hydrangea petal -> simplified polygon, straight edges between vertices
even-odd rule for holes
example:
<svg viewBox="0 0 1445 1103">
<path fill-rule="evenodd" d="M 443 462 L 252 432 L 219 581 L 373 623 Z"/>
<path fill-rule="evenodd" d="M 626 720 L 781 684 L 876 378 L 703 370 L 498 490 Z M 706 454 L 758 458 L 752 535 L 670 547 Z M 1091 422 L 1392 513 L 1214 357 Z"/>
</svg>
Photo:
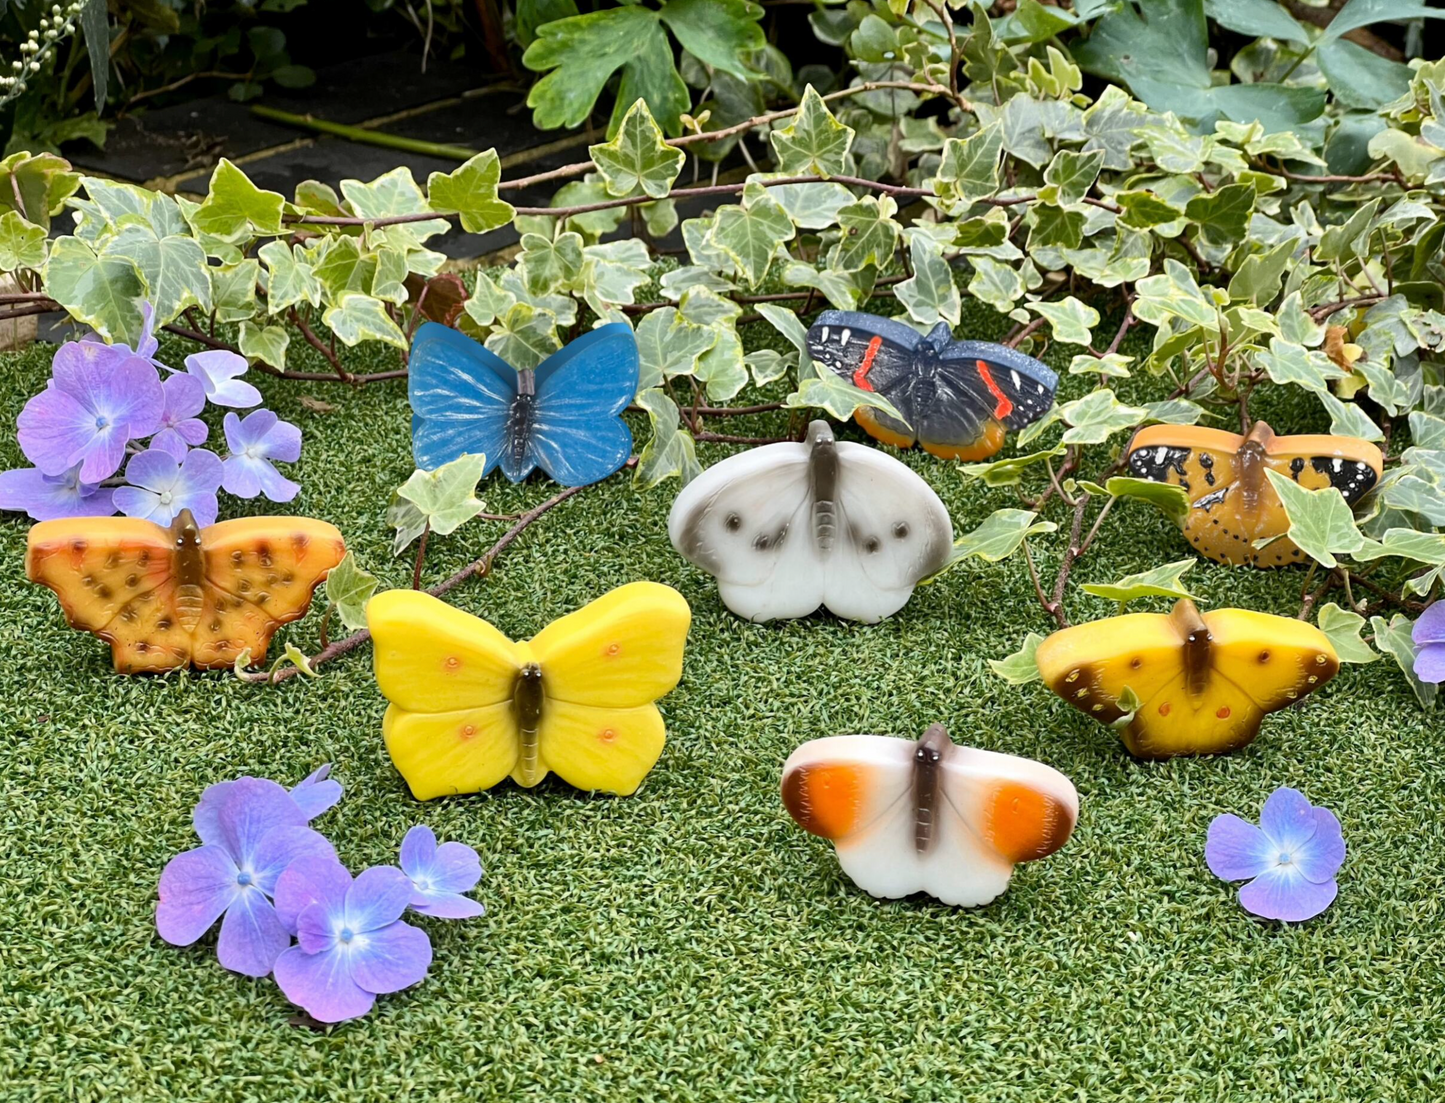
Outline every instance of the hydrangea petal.
<svg viewBox="0 0 1445 1103">
<path fill-rule="evenodd" d="M 435 918 L 448 919 L 462 919 L 478 917 L 485 914 L 485 907 L 479 902 L 469 897 L 457 893 L 445 892 L 418 892 L 413 896 L 411 907 L 414 912 Z"/>
<path fill-rule="evenodd" d="M 296 918 L 295 928 L 298 944 L 304 951 L 311 954 L 326 953 L 338 944 L 338 926 L 334 912 L 323 902 L 314 902 L 302 910 Z"/>
<path fill-rule="evenodd" d="M 1298 790 L 1281 786 L 1266 801 L 1261 814 L 1260 827 L 1274 845 L 1282 852 L 1294 852 L 1312 837 L 1317 828 L 1312 806 Z"/>
<path fill-rule="evenodd" d="M 1334 878 L 1344 861 L 1346 850 L 1340 822 L 1333 812 L 1325 808 L 1317 807 L 1312 810 L 1317 823 L 1316 833 L 1295 853 L 1295 864 L 1306 879 L 1315 883 L 1323 883 Z"/>
<path fill-rule="evenodd" d="M 309 827 L 299 826 L 287 826 L 273 829 L 262 838 L 253 855 L 251 869 L 257 885 L 269 895 L 273 894 L 280 874 L 293 862 L 303 858 L 336 860 L 335 848 L 324 836 Z"/>
<path fill-rule="evenodd" d="M 48 476 L 35 467 L 0 472 L 0 510 L 23 512 L 38 521 L 78 517 L 107 516 L 115 512 L 112 489 L 79 483 L 78 466 L 62 476 Z"/>
<path fill-rule="evenodd" d="M 27 402 L 17 419 L 17 440 L 24 455 L 45 474 L 59 476 L 77 464 L 83 466 L 96 435 L 95 414 L 69 394 L 52 384 Z M 113 467 L 89 481 L 97 482 L 108 477 L 119 467 L 119 454 Z M 103 466 L 104 460 L 96 460 L 91 466 Z"/>
<path fill-rule="evenodd" d="M 365 990 L 379 994 L 399 991 L 424 979 L 432 959 L 432 949 L 429 937 L 425 932 L 404 922 L 397 921 L 367 934 L 363 943 L 351 951 L 349 964 L 352 979 Z"/>
<path fill-rule="evenodd" d="M 236 881 L 237 867 L 221 846 L 207 845 L 175 855 L 164 867 L 159 882 L 156 922 L 158 934 L 167 942 L 179 946 L 191 945 L 215 924 L 240 891 Z"/>
<path fill-rule="evenodd" d="M 352 980 L 343 955 L 336 951 L 309 955 L 298 946 L 293 946 L 278 957 L 274 967 L 275 980 L 288 1000 L 307 1011 L 313 1018 L 323 1022 L 337 1022 L 359 1017 L 370 1011 L 376 997 L 363 989 Z"/>
<path fill-rule="evenodd" d="M 237 780 L 226 794 L 218 815 L 221 842 L 239 866 L 246 866 L 267 833 L 277 827 L 290 826 L 304 827 L 306 823 L 304 815 L 284 788 L 271 780 L 247 777 Z"/>
<path fill-rule="evenodd" d="M 1439 683 L 1445 680 L 1445 643 L 1428 643 L 1417 651 L 1413 666 L 1414 673 L 1421 681 L 1429 683 Z"/>
<path fill-rule="evenodd" d="M 343 788 L 339 782 L 328 777 L 331 767 L 329 763 L 320 767 L 291 789 L 291 796 L 309 819 L 313 819 L 338 803 L 343 794 Z"/>
<path fill-rule="evenodd" d="M 398 920 L 409 904 L 413 891 L 412 883 L 400 869 L 392 866 L 375 866 L 362 871 L 347 891 L 344 912 L 344 924 L 357 933 L 375 931 Z"/>
<path fill-rule="evenodd" d="M 260 977 L 269 974 L 277 958 L 290 944 L 290 936 L 281 923 L 271 902 L 255 887 L 240 892 L 225 913 L 217 946 L 217 958 L 226 969 L 249 976 Z"/>
<path fill-rule="evenodd" d="M 154 492 L 127 486 L 115 488 L 112 497 L 113 503 L 127 516 L 140 519 L 149 520 L 162 525 L 169 524 L 174 515 L 171 507 L 162 503 L 159 495 Z"/>
<path fill-rule="evenodd" d="M 1318 884 L 1307 880 L 1295 865 L 1280 865 L 1272 868 L 1243 887 L 1240 892 L 1240 903 L 1247 911 L 1264 918 L 1299 923 L 1319 915 L 1335 900 L 1338 890 L 1337 881 L 1331 880 Z"/>
<path fill-rule="evenodd" d="M 431 884 L 434 889 L 449 893 L 465 892 L 475 887 L 482 875 L 481 862 L 475 850 L 459 842 L 446 842 L 437 849 L 431 868 Z"/>
<path fill-rule="evenodd" d="M 1437 600 L 1419 616 L 1412 629 L 1412 639 L 1418 645 L 1437 643 L 1445 643 L 1445 600 Z"/>
<path fill-rule="evenodd" d="M 126 466 L 125 477 L 132 486 L 140 487 L 159 493 L 174 489 L 177 480 L 178 466 L 176 459 L 163 450 L 150 448 L 132 456 Z"/>
<path fill-rule="evenodd" d="M 225 796 L 237 782 L 233 780 L 213 783 L 205 789 L 193 811 L 192 820 L 193 826 L 203 843 L 212 844 L 219 844 L 221 840 L 219 822 L 219 812 Z"/>
<path fill-rule="evenodd" d="M 1210 870 L 1219 878 L 1230 881 L 1254 878 L 1276 863 L 1278 854 L 1277 849 L 1260 828 L 1233 814 L 1223 814 L 1213 820 L 1208 829 L 1205 851 L 1206 862 Z"/>
<path fill-rule="evenodd" d="M 244 408 L 258 404 L 262 397 L 257 388 L 235 377 L 245 373 L 249 365 L 244 358 L 227 350 L 209 350 L 187 356 L 185 362 L 187 371 L 203 383 L 208 399 L 217 405 Z"/>
<path fill-rule="evenodd" d="M 347 891 L 352 883 L 351 874 L 334 858 L 303 858 L 289 865 L 276 880 L 274 899 L 279 918 L 285 927 L 294 934 L 297 929 L 300 915 L 313 904 L 321 904 L 327 909 L 339 912 L 343 908 Z"/>
<path fill-rule="evenodd" d="M 400 868 L 414 881 L 420 876 L 429 875 L 438 846 L 435 834 L 431 828 L 425 825 L 415 825 L 408 830 L 403 839 L 399 853 Z"/>
<path fill-rule="evenodd" d="M 296 462 L 300 458 L 302 443 L 302 434 L 299 427 L 291 423 L 278 420 L 275 424 L 264 432 L 260 442 L 265 453 L 270 459 L 286 462 Z"/>
</svg>

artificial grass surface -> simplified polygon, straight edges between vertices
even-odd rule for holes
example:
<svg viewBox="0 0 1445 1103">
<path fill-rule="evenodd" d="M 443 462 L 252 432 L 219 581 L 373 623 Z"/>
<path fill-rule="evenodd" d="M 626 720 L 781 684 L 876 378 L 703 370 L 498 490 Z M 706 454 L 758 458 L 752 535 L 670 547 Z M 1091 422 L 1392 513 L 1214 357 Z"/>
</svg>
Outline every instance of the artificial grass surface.
<svg viewBox="0 0 1445 1103">
<path fill-rule="evenodd" d="M 417 804 L 385 755 L 368 648 L 280 687 L 247 686 L 225 673 L 119 678 L 103 642 L 66 628 L 53 595 L 23 580 L 24 521 L 0 522 L 0 695 L 7 709 L 0 762 L 0 1098 L 247 1100 L 1269 1100 L 1424 1100 L 1441 1095 L 1445 1021 L 1440 902 L 1445 892 L 1445 732 L 1418 707 L 1393 663 L 1348 668 L 1300 707 L 1273 715 L 1254 744 L 1227 757 L 1134 763 L 1115 737 L 1040 687 L 1008 687 L 984 665 L 1048 626 L 1021 561 L 965 564 L 871 628 L 819 616 L 775 627 L 741 623 L 720 605 L 714 582 L 673 553 L 664 530 L 676 483 L 640 493 L 621 475 L 562 504 L 453 601 L 521 638 L 622 582 L 650 578 L 678 587 L 695 611 L 682 685 L 662 702 L 670 743 L 636 797 L 595 799 L 558 783 Z M 435 942 L 432 976 L 416 989 L 380 999 L 375 1014 L 319 1035 L 287 1024 L 293 1012 L 273 983 L 225 973 L 210 938 L 185 951 L 162 944 L 152 925 L 156 878 L 168 857 L 195 844 L 188 814 L 205 784 L 247 772 L 292 783 L 328 760 L 347 792 L 317 823 L 352 869 L 392 861 L 406 827 L 422 821 L 480 851 L 487 917 L 463 923 L 421 920 Z M 782 760 L 802 740 L 851 730 L 917 736 L 937 719 L 965 743 L 1037 758 L 1067 773 L 1081 793 L 1081 823 L 1061 853 L 1017 870 L 1011 889 L 991 906 L 966 912 L 922 900 L 876 902 L 845 880 L 829 845 L 792 825 L 776 793 Z M 386 585 L 407 585 L 410 561 L 390 558 L 387 495 L 411 471 L 404 383 L 349 388 L 261 380 L 270 407 L 303 426 L 302 495 L 286 509 L 331 520 Z M 1335 907 L 1302 927 L 1254 921 L 1202 863 L 1206 825 L 1223 810 L 1255 818 L 1265 796 L 1287 783 L 1340 815 L 1349 850 Z M 1075 578 L 1104 581 L 1189 554 L 1177 529 L 1142 504 L 1126 502 Z M 1302 576 L 1200 564 L 1189 581 L 1208 602 L 1294 614 Z M 903 457 L 941 493 L 962 533 L 1011 500 L 916 452 Z M 49 348 L 0 357 L 0 417 L 8 424 L 47 377 Z M 505 526 L 476 522 L 431 543 L 425 580 L 436 582 L 487 548 Z M 483 486 L 488 509 L 506 513 L 538 503 L 556 489 L 538 477 L 517 488 L 494 477 Z M 1263 407 L 1279 432 L 1322 428 L 1316 409 Z M 729 419 L 726 432 L 777 434 L 786 418 Z M 1111 605 L 1071 590 L 1071 619 L 1109 615 Z M 316 614 L 281 634 L 316 650 Z M 1035 541 L 1049 576 L 1064 541 L 1062 533 Z M 971 332 L 998 332 L 999 318 L 986 309 Z M 10 432 L 0 449 L 6 467 L 21 462 Z M 324 397 L 334 412 L 306 410 L 302 396 Z M 174 364 L 190 349 L 176 342 L 161 351 Z M 248 506 L 223 496 L 223 517 Z"/>
</svg>

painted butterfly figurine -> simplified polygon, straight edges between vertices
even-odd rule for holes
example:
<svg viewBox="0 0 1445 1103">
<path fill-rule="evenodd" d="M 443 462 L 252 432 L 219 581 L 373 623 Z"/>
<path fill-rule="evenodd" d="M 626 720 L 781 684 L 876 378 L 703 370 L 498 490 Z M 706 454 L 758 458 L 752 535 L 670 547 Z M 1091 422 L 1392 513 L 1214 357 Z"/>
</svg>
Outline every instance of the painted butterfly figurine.
<svg viewBox="0 0 1445 1103">
<path fill-rule="evenodd" d="M 925 451 L 946 459 L 980 460 L 1000 451 L 1007 429 L 1020 429 L 1051 409 L 1058 381 L 1056 374 L 1040 361 L 998 343 L 955 339 L 949 326 L 941 321 L 925 337 L 903 323 L 870 314 L 830 310 L 822 312 L 807 332 L 808 352 L 815 361 L 862 389 L 882 395 L 901 414 L 906 424 L 876 409 L 859 406 L 854 418 L 873 438 L 904 449 L 918 442 Z"/>
<path fill-rule="evenodd" d="M 275 628 L 304 616 L 316 587 L 346 554 L 341 533 L 329 523 L 301 517 L 251 517 L 198 527 L 190 510 L 182 510 L 167 528 L 143 519 L 90 517 L 39 522 L 29 530 L 26 576 L 56 592 L 71 627 L 90 632 L 111 644 L 114 667 L 119 673 L 156 672 L 192 665 L 201 668 L 230 667 L 248 648 L 255 663 L 263 659 Z"/>
<path fill-rule="evenodd" d="M 1078 818 L 1078 797 L 1074 785 L 1060 772 L 1033 760 L 953 744 L 943 724 L 932 724 L 918 741 L 872 735 L 845 735 L 813 740 L 797 748 L 784 765 L 781 796 L 791 817 L 806 830 L 834 842 L 840 866 L 854 883 L 877 898 L 900 898 L 920 891 L 956 907 L 987 904 L 1006 890 L 1016 863 L 1043 858 L 1066 843 Z"/>
<path fill-rule="evenodd" d="M 489 789 L 509 776 L 523 787 L 535 786 L 551 771 L 576 788 L 628 795 L 635 791 L 662 753 L 666 727 L 654 702 L 678 684 L 691 612 L 685 600 L 672 588 L 647 581 L 622 586 L 550 625 L 529 641 L 514 643 L 492 625 L 420 591 L 397 589 L 377 594 L 367 605 L 377 684 L 390 703 L 382 725 L 388 752 L 418 800 Z"/>
<path fill-rule="evenodd" d="M 952 526 L 947 510 L 932 488 L 905 464 L 870 446 L 836 441 L 826 421 L 815 420 L 802 443 L 784 442 L 755 448 L 715 464 L 680 491 L 669 516 L 668 529 L 673 545 L 683 556 L 718 579 L 721 598 L 732 612 L 754 621 L 802 617 L 823 606 L 839 616 L 874 624 L 907 603 L 917 582 L 941 568 L 951 552 Z"/>
<path fill-rule="evenodd" d="M 416 331 L 407 368 L 414 454 L 417 466 L 429 471 L 469 453 L 486 454 L 485 476 L 498 466 L 512 483 L 519 482 L 539 466 L 557 482 L 570 487 L 595 483 L 623 467 L 632 452 L 632 435 L 620 416 L 635 396 L 639 378 L 639 358 L 634 334 L 625 323 L 606 324 L 576 339 L 534 369 L 516 370 L 478 342 L 437 322 L 426 322 Z"/>
<path fill-rule="evenodd" d="M 1215 562 L 1266 567 L 1303 562 L 1305 553 L 1285 535 L 1291 525 L 1279 497 L 1265 474 L 1270 469 L 1312 491 L 1334 485 L 1351 505 L 1375 486 L 1383 471 L 1383 458 L 1377 446 L 1363 439 L 1328 435 L 1276 436 L 1265 422 L 1255 422 L 1247 436 L 1204 427 L 1157 425 L 1138 430 L 1127 448 L 1127 464 L 1131 476 L 1178 485 L 1190 495 L 1191 508 L 1182 521 L 1183 532 L 1199 552 Z"/>
<path fill-rule="evenodd" d="M 1201 615 L 1191 600 L 1181 599 L 1169 614 L 1134 613 L 1077 625 L 1052 633 L 1037 648 L 1036 661 L 1045 684 L 1066 702 L 1100 722 L 1119 726 L 1127 750 L 1140 759 L 1226 752 L 1245 745 L 1257 736 L 1263 716 L 1291 704 L 1329 681 L 1339 669 L 1339 659 L 1328 638 L 1318 628 L 1295 619 L 1239 609 L 1223 609 Z M 1128 688 L 1139 702 L 1131 715 L 1119 702 Z"/>
</svg>

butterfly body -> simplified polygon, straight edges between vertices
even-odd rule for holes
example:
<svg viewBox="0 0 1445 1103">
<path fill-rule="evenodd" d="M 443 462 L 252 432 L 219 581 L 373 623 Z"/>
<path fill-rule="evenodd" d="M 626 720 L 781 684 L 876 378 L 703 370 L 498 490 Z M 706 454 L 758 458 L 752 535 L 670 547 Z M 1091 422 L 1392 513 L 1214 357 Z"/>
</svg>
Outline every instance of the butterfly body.
<svg viewBox="0 0 1445 1103">
<path fill-rule="evenodd" d="M 1078 795 L 1066 776 L 1038 762 L 954 744 L 943 726 L 935 723 L 916 741 L 869 735 L 846 735 L 814 740 L 797 748 L 784 765 L 781 797 L 791 817 L 806 830 L 834 842 L 842 869 L 858 886 L 876 897 L 898 898 L 922 891 L 952 906 L 976 906 L 990 902 L 1007 888 L 1014 864 L 1050 855 L 1066 842 L 1078 817 Z"/>
<path fill-rule="evenodd" d="M 427 322 L 416 331 L 409 362 L 409 397 L 412 408 L 413 451 L 418 466 L 430 471 L 467 453 L 484 453 L 487 459 L 484 475 L 499 467 L 510 481 L 519 482 L 539 466 L 558 483 L 572 487 L 598 481 L 619 469 L 631 454 L 632 436 L 620 416 L 632 399 L 638 386 L 639 360 L 633 332 L 623 322 L 604 325 L 579 338 L 532 369 L 518 371 L 477 342 L 439 323 Z"/>
<path fill-rule="evenodd" d="M 238 519 L 200 528 L 184 509 L 168 527 L 133 518 L 84 518 L 42 522 L 30 529 L 26 560 L 27 577 L 55 591 L 71 626 L 94 634 L 111 644 L 114 667 L 120 673 L 155 672 L 191 665 L 203 668 L 230 667 L 245 650 L 259 663 L 276 628 L 306 614 L 313 591 L 346 553 L 341 535 L 331 524 L 306 518 L 279 517 Z"/>
<path fill-rule="evenodd" d="M 1052 407 L 1058 375 L 1037 360 L 1008 347 L 992 343 L 955 339 L 948 325 L 941 322 L 924 336 L 898 321 L 868 314 L 832 310 L 821 313 L 807 334 L 809 354 L 824 367 L 862 389 L 883 395 L 903 417 L 903 422 L 872 407 L 859 407 L 854 419 L 875 438 L 904 449 L 918 443 L 927 451 L 944 458 L 975 460 L 993 455 L 1002 447 L 1006 430 L 1022 428 Z"/>
<path fill-rule="evenodd" d="M 513 642 L 490 624 L 419 591 L 395 590 L 376 595 L 367 606 L 378 686 L 390 702 L 382 727 L 388 751 L 417 799 L 486 790 L 510 776 L 520 786 L 533 787 L 553 771 L 574 787 L 626 795 L 634 792 L 660 756 L 666 731 L 655 701 L 678 683 L 691 610 L 676 591 L 656 583 L 635 583 L 619 588 L 550 625 L 530 641 Z"/>
<path fill-rule="evenodd" d="M 1238 609 L 1218 610 L 1201 615 L 1192 602 L 1183 598 L 1169 614 L 1134 613 L 1078 625 L 1054 633 L 1040 644 L 1035 657 L 1045 684 L 1066 702 L 1100 722 L 1123 726 L 1120 733 L 1129 752 L 1140 759 L 1227 752 L 1253 741 L 1265 715 L 1291 704 L 1326 683 L 1339 670 L 1338 656 L 1323 631 L 1295 619 Z M 1139 703 L 1131 715 L 1120 704 L 1126 689 L 1132 690 Z"/>
<path fill-rule="evenodd" d="M 735 455 L 711 467 L 682 490 L 671 509 L 667 530 L 674 546 L 686 559 L 717 577 L 722 601 L 738 615 L 757 621 L 802 617 L 824 605 L 838 616 L 873 623 L 897 611 L 907 602 L 917 582 L 942 567 L 951 549 L 952 527 L 946 508 L 926 482 L 904 464 L 874 448 L 836 440 L 825 421 L 812 422 L 805 442 L 768 445 Z"/>
<path fill-rule="evenodd" d="M 1377 446 L 1361 439 L 1324 435 L 1276 436 L 1265 422 L 1256 422 L 1247 436 L 1203 427 L 1158 425 L 1138 430 L 1126 451 L 1129 474 L 1182 487 L 1190 496 L 1191 508 L 1181 524 L 1186 536 L 1200 553 L 1217 562 L 1268 567 L 1304 562 L 1304 553 L 1287 535 L 1290 521 L 1266 473 L 1270 469 L 1312 491 L 1334 485 L 1351 505 L 1375 486 L 1383 470 L 1383 458 Z"/>
</svg>

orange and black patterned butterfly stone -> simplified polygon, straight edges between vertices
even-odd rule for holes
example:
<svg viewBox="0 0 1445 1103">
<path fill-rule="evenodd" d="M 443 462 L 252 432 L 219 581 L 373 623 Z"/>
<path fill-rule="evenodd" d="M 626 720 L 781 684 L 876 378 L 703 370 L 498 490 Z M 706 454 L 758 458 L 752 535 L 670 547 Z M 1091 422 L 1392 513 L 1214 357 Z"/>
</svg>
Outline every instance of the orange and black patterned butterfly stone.
<svg viewBox="0 0 1445 1103">
<path fill-rule="evenodd" d="M 1227 564 L 1273 567 L 1307 561 L 1299 546 L 1283 535 L 1289 529 L 1289 519 L 1265 472 L 1270 469 L 1312 491 L 1334 485 L 1351 505 L 1375 486 L 1383 470 L 1383 457 L 1376 445 L 1358 438 L 1327 435 L 1276 436 L 1265 422 L 1256 422 L 1247 436 L 1203 427 L 1158 425 L 1138 430 L 1127 449 L 1128 472 L 1135 477 L 1179 485 L 1189 496 L 1191 507 L 1183 521 L 1183 530 L 1193 546 L 1208 559 Z"/>
<path fill-rule="evenodd" d="M 70 626 L 93 634 L 111 644 L 114 667 L 119 673 L 160 672 L 187 666 L 217 668 L 231 666 L 247 648 L 256 663 L 263 659 L 275 628 L 304 616 L 316 587 L 346 554 L 341 532 L 326 522 L 300 517 L 259 517 L 230 520 L 200 529 L 186 509 L 167 527 L 136 518 L 82 518 L 38 522 L 28 533 L 26 576 L 56 592 Z"/>
</svg>

